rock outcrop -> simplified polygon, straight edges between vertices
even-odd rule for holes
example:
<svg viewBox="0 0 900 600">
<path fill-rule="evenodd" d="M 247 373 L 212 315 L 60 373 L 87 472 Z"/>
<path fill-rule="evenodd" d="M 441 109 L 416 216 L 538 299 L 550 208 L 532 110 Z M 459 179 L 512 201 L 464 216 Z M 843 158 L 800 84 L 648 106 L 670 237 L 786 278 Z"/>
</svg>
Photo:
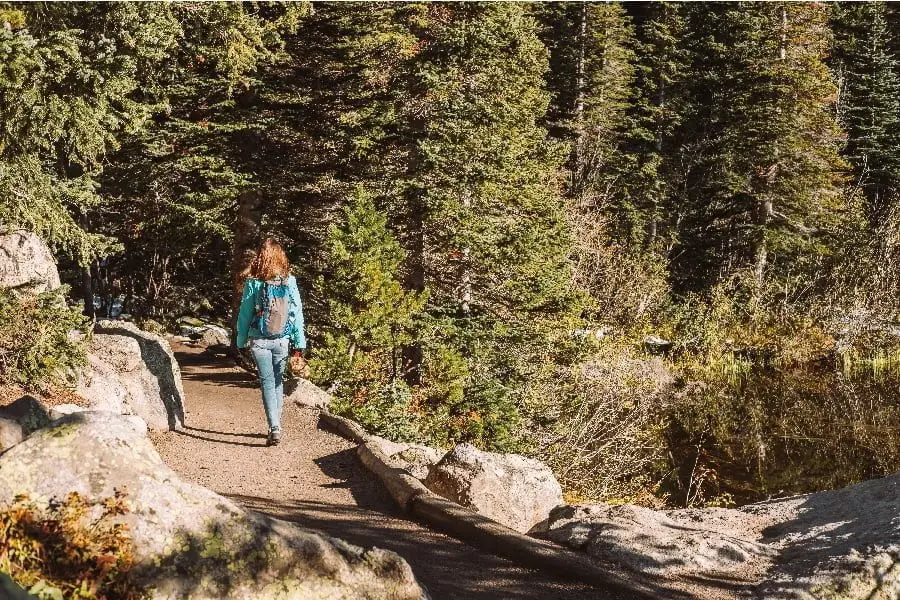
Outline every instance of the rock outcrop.
<svg viewBox="0 0 900 600">
<path fill-rule="evenodd" d="M 60 280 L 56 264 L 52 254 L 41 238 L 32 233 L 24 231 L 15 231 L 11 232 L 0 232 L 0 287 L 18 288 L 33 292 L 42 292 L 51 290 L 60 286 Z"/>
<path fill-rule="evenodd" d="M 32 432 L 48 424 L 50 420 L 47 410 L 38 400 L 31 396 L 25 395 L 8 405 L 0 406 L 0 453 L 4 452 L 20 442 Z"/>
<path fill-rule="evenodd" d="M 174 429 L 183 423 L 184 415 L 183 403 L 184 395 L 179 368 L 168 342 L 160 336 L 141 330 L 131 323 L 116 321 L 100 321 L 88 350 L 89 367 L 80 374 L 76 392 L 88 401 L 89 408 L 139 416 L 154 430 Z"/>
<path fill-rule="evenodd" d="M 130 511 L 122 517 L 134 542 L 138 581 L 152 591 L 153 600 L 239 598 L 243 599 L 372 598 L 401 600 L 426 597 L 407 563 L 395 553 L 377 549 L 366 550 L 282 521 L 245 511 L 233 502 L 202 487 L 183 481 L 163 463 L 145 434 L 130 419 L 113 413 L 88 411 L 68 415 L 31 436 L 0 456 L 0 504 L 7 504 L 19 493 L 44 501 L 76 491 L 94 503 L 113 495 L 116 489 L 126 490 Z"/>
<path fill-rule="evenodd" d="M 84 407 L 69 403 L 56 405 L 50 407 L 49 412 L 50 419 L 54 421 L 75 413 L 84 412 L 88 410 Z"/>
<path fill-rule="evenodd" d="M 602 561 L 615 563 L 633 571 L 670 579 L 687 578 L 700 581 L 723 575 L 747 582 L 747 595 L 768 599 L 803 598 L 858 600 L 893 599 L 900 597 L 900 473 L 834 491 L 820 492 L 745 506 L 739 509 L 708 508 L 659 511 L 633 506 L 587 505 L 560 507 L 551 513 L 548 538 L 585 552 Z"/>
<path fill-rule="evenodd" d="M 563 503 L 561 488 L 549 467 L 536 460 L 513 454 L 497 454 L 481 451 L 469 444 L 459 444 L 449 452 L 430 470 L 424 483 L 432 491 L 463 506 L 471 508 L 484 515 L 520 532 L 527 532 L 547 519 L 552 509 Z"/>
<path fill-rule="evenodd" d="M 771 548 L 756 541 L 749 529 L 754 528 L 757 534 L 770 522 L 763 518 L 757 518 L 754 524 L 732 522 L 728 517 L 731 511 L 724 509 L 685 510 L 664 512 L 631 505 L 582 505 L 558 507 L 551 512 L 547 537 L 554 541 L 588 553 L 595 558 L 617 564 L 638 572 L 676 577 L 688 574 L 729 572 L 774 554 Z"/>
<path fill-rule="evenodd" d="M 230 335 L 229 331 L 221 327 L 213 325 L 207 325 L 201 333 L 200 342 L 209 347 L 216 347 L 220 346 L 226 348 L 230 346 Z"/>
</svg>

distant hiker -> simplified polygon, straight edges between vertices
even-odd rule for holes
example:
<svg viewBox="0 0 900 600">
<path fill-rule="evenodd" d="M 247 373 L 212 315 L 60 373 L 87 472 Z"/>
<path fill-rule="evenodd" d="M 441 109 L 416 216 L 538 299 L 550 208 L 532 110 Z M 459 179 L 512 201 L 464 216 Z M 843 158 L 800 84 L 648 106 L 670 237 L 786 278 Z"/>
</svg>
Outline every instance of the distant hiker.
<svg viewBox="0 0 900 600">
<path fill-rule="evenodd" d="M 290 274 L 290 266 L 284 250 L 279 243 L 271 239 L 265 239 L 255 258 L 245 273 L 246 278 L 237 320 L 237 347 L 242 348 L 249 346 L 258 368 L 263 401 L 269 428 L 267 445 L 277 445 L 281 439 L 281 418 L 283 402 L 283 375 L 289 354 L 289 345 L 293 347 L 294 355 L 299 355 L 306 346 L 301 300 L 295 277 Z"/>
</svg>

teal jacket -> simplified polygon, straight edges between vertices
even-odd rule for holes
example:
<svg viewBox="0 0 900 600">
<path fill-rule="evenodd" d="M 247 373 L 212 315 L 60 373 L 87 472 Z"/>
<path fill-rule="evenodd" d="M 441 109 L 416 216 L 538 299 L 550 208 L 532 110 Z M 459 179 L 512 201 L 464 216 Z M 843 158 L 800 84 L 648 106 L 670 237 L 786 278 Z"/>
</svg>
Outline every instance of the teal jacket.
<svg viewBox="0 0 900 600">
<path fill-rule="evenodd" d="M 238 348 L 248 347 L 249 339 L 263 337 L 256 325 L 257 298 L 264 282 L 254 278 L 248 278 L 245 282 L 237 322 L 237 337 L 236 341 Z M 290 321 L 292 325 L 289 336 L 293 348 L 306 349 L 306 342 L 301 300 L 295 277 L 291 275 L 287 279 L 290 295 Z"/>
</svg>

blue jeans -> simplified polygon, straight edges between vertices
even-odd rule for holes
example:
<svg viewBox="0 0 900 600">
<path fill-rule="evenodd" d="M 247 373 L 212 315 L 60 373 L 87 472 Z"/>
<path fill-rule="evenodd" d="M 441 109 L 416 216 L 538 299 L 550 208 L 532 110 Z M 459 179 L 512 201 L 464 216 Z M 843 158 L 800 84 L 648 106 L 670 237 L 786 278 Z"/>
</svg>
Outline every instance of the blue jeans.
<svg viewBox="0 0 900 600">
<path fill-rule="evenodd" d="M 283 376 L 289 352 L 289 337 L 274 339 L 255 338 L 250 340 L 250 348 L 258 368 L 263 402 L 270 431 L 280 430 L 280 425 L 283 402 Z"/>
</svg>

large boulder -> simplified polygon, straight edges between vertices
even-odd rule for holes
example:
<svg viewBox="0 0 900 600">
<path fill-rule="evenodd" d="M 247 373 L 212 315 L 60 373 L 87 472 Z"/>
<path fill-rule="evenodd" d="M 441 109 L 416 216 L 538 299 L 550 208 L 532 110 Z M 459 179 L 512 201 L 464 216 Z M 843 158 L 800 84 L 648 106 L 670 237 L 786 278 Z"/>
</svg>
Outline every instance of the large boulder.
<svg viewBox="0 0 900 600">
<path fill-rule="evenodd" d="M 11 232 L 0 232 L 0 287 L 20 288 L 34 292 L 42 292 L 51 290 L 60 286 L 60 280 L 56 264 L 52 254 L 41 238 L 32 233 L 24 231 L 15 231 Z"/>
<path fill-rule="evenodd" d="M 838 490 L 791 497 L 732 509 L 713 508 L 658 511 L 634 506 L 588 505 L 560 507 L 551 513 L 548 538 L 586 552 L 597 559 L 660 578 L 687 581 L 713 581 L 724 577 L 743 582 L 750 596 L 763 599 L 814 598 L 840 598 L 846 600 L 884 600 L 900 598 L 900 482 L 900 474 L 869 481 Z"/>
<path fill-rule="evenodd" d="M 202 344 L 208 347 L 220 347 L 229 348 L 231 341 L 231 337 L 229 331 L 225 328 L 214 325 L 207 325 L 202 331 L 200 341 Z"/>
<path fill-rule="evenodd" d="M 50 420 L 47 410 L 38 400 L 31 396 L 25 395 L 5 406 L 0 406 L 0 453 L 4 452 L 20 442 L 32 432 L 48 424 Z"/>
<path fill-rule="evenodd" d="M 424 483 L 432 491 L 463 506 L 468 507 L 511 528 L 521 532 L 527 532 L 547 519 L 552 509 L 563 503 L 562 490 L 549 467 L 536 460 L 513 454 L 498 454 L 481 451 L 469 444 L 458 444 L 431 468 Z"/>
<path fill-rule="evenodd" d="M 50 419 L 53 421 L 60 419 L 75 413 L 84 412 L 90 409 L 75 404 L 67 403 L 56 405 L 50 407 L 49 412 Z"/>
<path fill-rule="evenodd" d="M 769 519 L 773 524 L 762 532 L 761 541 L 774 547 L 779 552 L 774 566 L 766 575 L 766 579 L 758 588 L 758 597 L 769 599 L 808 597 L 813 589 L 818 598 L 840 598 L 844 600 L 895 600 L 900 597 L 900 472 L 883 478 L 866 481 L 840 489 L 809 494 L 745 506 L 739 512 Z"/>
<path fill-rule="evenodd" d="M 2 453 L 23 440 L 24 436 L 23 430 L 20 424 L 14 420 L 0 417 L 0 453 Z"/>
<path fill-rule="evenodd" d="M 230 500 L 205 488 L 183 481 L 163 463 L 145 434 L 129 418 L 109 412 L 76 412 L 49 425 L 0 456 L 0 505 L 9 503 L 20 493 L 45 502 L 75 491 L 94 504 L 114 495 L 116 489 L 125 490 L 130 511 L 122 517 L 134 542 L 137 581 L 151 591 L 153 600 L 238 598 L 252 600 L 325 598 L 402 600 L 426 597 L 407 563 L 394 553 L 378 549 L 366 550 L 294 525 L 247 511 Z"/>
<path fill-rule="evenodd" d="M 184 395 L 179 368 L 168 342 L 162 337 L 142 330 L 130 323 L 122 321 L 100 321 L 88 350 L 89 365 L 79 376 L 76 392 L 87 400 L 90 408 L 140 416 L 152 430 L 175 429 L 184 423 Z"/>
<path fill-rule="evenodd" d="M 391 467 L 403 469 L 407 471 L 414 477 L 421 480 L 425 480 L 429 472 L 441 459 L 446 452 L 422 444 L 406 443 L 398 443 L 376 436 L 371 436 L 369 443 L 376 443 L 383 454 L 387 457 Z"/>
</svg>

